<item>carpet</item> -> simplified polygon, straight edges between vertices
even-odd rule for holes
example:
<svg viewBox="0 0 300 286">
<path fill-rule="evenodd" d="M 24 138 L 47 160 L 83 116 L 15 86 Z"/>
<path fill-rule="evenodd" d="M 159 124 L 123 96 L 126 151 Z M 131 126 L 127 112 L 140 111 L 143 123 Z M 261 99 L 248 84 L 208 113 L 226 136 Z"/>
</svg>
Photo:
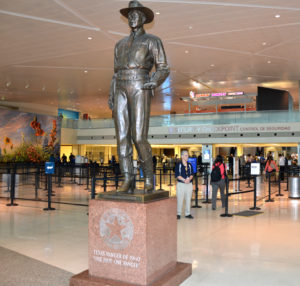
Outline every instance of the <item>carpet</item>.
<svg viewBox="0 0 300 286">
<path fill-rule="evenodd" d="M 73 274 L 58 268 L 20 254 L 2 247 L 0 247 L 0 286 L 68 286 L 70 277 L 74 275 Z"/>
<path fill-rule="evenodd" d="M 263 212 L 254 211 L 250 210 L 245 210 L 247 211 L 243 211 L 236 213 L 233 214 L 233 215 L 246 217 L 250 217 L 256 215 L 262 214 Z"/>
</svg>

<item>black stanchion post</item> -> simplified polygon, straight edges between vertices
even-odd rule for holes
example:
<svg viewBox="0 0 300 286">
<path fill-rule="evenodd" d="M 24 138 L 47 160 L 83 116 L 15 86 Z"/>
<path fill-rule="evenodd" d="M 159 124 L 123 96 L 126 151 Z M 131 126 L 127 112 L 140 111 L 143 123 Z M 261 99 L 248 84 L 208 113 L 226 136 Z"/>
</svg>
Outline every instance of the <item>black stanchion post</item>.
<svg viewBox="0 0 300 286">
<path fill-rule="evenodd" d="M 271 173 L 268 173 L 268 200 L 264 201 L 267 202 L 274 202 L 274 199 L 271 198 Z"/>
<path fill-rule="evenodd" d="M 253 179 L 254 187 L 254 205 L 251 209 L 250 207 L 250 210 L 260 210 L 260 208 L 256 206 L 257 200 L 257 184 L 256 186 L 257 180 L 255 175 Z"/>
<path fill-rule="evenodd" d="M 169 174 L 169 182 L 168 186 L 173 186 L 172 181 L 172 168 L 170 168 L 169 171 L 170 171 Z"/>
<path fill-rule="evenodd" d="M 95 199 L 95 193 L 96 195 L 95 189 L 96 185 L 96 181 L 95 177 L 92 177 L 91 184 L 91 199 Z"/>
<path fill-rule="evenodd" d="M 226 187 L 225 200 L 225 213 L 220 215 L 222 217 L 232 217 L 233 215 L 228 213 L 228 208 L 229 200 L 228 202 L 229 192 L 229 184 L 228 177 L 226 177 L 225 180 Z"/>
<path fill-rule="evenodd" d="M 38 171 L 39 167 L 38 166 L 35 174 L 35 200 L 39 200 L 38 197 L 38 189 L 39 181 L 38 183 L 39 176 Z"/>
<path fill-rule="evenodd" d="M 88 164 L 86 167 L 87 176 L 86 174 L 86 186 L 85 190 L 89 190 L 89 185 L 90 171 L 90 167 Z"/>
<path fill-rule="evenodd" d="M 157 191 L 162 191 L 163 190 L 162 187 L 162 168 L 160 168 L 160 189 Z"/>
<path fill-rule="evenodd" d="M 80 168 L 79 171 L 80 169 L 79 176 L 79 184 L 77 185 L 83 185 L 82 182 L 82 164 L 78 167 Z"/>
<path fill-rule="evenodd" d="M 204 203 L 211 203 L 211 199 L 210 201 L 208 198 L 209 185 L 207 184 L 209 184 L 208 180 L 209 182 L 208 176 L 209 176 L 206 168 L 205 175 L 205 182 L 206 188 L 205 201 L 201 202 Z"/>
<path fill-rule="evenodd" d="M 196 172 L 194 176 L 195 180 L 195 205 L 191 207 L 194 208 L 202 208 L 202 206 L 199 206 L 198 203 L 198 177 Z"/>
<path fill-rule="evenodd" d="M 64 187 L 61 185 L 62 175 L 62 167 L 59 163 L 58 168 L 58 186 L 56 187 L 60 188 Z"/>
<path fill-rule="evenodd" d="M 104 175 L 103 186 L 104 192 L 106 192 L 107 184 L 107 174 L 105 171 Z"/>
<path fill-rule="evenodd" d="M 10 184 L 11 182 L 10 191 L 10 200 L 11 200 L 10 204 L 5 205 L 7 206 L 18 206 L 18 204 L 14 203 L 15 195 L 15 185 L 16 171 L 16 167 L 17 166 L 13 165 L 11 173 L 11 180 Z"/>
<path fill-rule="evenodd" d="M 279 175 L 278 184 L 278 194 L 275 195 L 278 196 L 283 196 L 283 194 L 281 194 L 281 179 Z"/>
<path fill-rule="evenodd" d="M 51 205 L 52 188 L 52 176 L 53 175 L 50 174 L 46 175 L 47 179 L 46 179 L 48 182 L 48 207 L 43 209 L 43 210 L 48 211 L 55 210 L 55 208 L 52 208 Z"/>
<path fill-rule="evenodd" d="M 118 182 L 119 184 L 118 180 L 119 182 L 118 178 L 119 178 L 117 174 L 115 176 L 115 186 L 117 190 L 118 188 Z"/>
<path fill-rule="evenodd" d="M 290 170 L 288 166 L 287 171 L 286 180 L 287 178 L 286 186 L 286 190 L 284 191 L 288 191 L 289 187 L 289 180 Z"/>
</svg>

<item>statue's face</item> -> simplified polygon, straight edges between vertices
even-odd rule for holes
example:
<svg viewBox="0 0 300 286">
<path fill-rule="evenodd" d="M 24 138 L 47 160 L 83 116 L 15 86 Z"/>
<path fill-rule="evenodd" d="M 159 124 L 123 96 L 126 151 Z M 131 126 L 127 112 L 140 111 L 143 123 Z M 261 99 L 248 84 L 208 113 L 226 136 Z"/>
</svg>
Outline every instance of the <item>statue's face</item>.
<svg viewBox="0 0 300 286">
<path fill-rule="evenodd" d="M 141 25 L 142 27 L 145 21 L 145 17 L 143 13 L 143 12 L 137 10 L 133 10 L 128 13 L 128 21 L 129 25 L 132 29 L 141 27 Z"/>
</svg>

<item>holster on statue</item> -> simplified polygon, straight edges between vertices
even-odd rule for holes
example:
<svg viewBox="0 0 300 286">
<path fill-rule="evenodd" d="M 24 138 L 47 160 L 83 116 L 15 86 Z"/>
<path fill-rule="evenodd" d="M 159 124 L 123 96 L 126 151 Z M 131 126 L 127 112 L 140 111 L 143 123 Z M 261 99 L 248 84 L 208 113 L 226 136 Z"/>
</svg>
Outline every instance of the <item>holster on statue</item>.
<svg viewBox="0 0 300 286">
<path fill-rule="evenodd" d="M 119 157 L 119 161 L 121 170 L 121 172 L 124 176 L 124 181 L 123 183 L 118 190 L 119 191 L 125 191 L 129 193 L 133 193 L 134 191 L 134 176 L 132 160 L 132 155 L 125 157 Z"/>
<path fill-rule="evenodd" d="M 144 173 L 145 180 L 144 187 L 145 192 L 152 192 L 154 189 L 153 169 L 153 162 L 152 157 L 150 157 L 147 159 L 143 161 L 141 160 L 140 159 Z"/>
</svg>

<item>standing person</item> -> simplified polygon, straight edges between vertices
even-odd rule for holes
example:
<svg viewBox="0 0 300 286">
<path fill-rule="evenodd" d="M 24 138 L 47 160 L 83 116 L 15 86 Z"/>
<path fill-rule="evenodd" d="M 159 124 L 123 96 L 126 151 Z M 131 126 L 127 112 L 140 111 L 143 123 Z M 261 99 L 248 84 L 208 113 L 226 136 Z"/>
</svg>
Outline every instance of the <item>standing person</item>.
<svg viewBox="0 0 300 286">
<path fill-rule="evenodd" d="M 197 163 L 199 167 L 199 171 L 202 172 L 203 171 L 202 168 L 202 153 L 200 153 L 197 159 Z"/>
<path fill-rule="evenodd" d="M 62 159 L 62 163 L 65 164 L 67 163 L 67 157 L 63 152 Z"/>
<path fill-rule="evenodd" d="M 212 193 L 212 210 L 216 210 L 216 202 L 218 189 L 220 189 L 221 199 L 222 203 L 222 207 L 225 207 L 225 198 L 224 191 L 226 184 L 225 180 L 226 176 L 226 170 L 224 162 L 223 164 L 223 159 L 221 155 L 218 155 L 212 167 L 211 177 Z"/>
<path fill-rule="evenodd" d="M 152 10 L 143 6 L 139 1 L 130 1 L 128 8 L 121 9 L 120 13 L 128 19 L 128 23 L 131 30 L 130 35 L 122 39 L 116 44 L 114 54 L 114 73 L 111 85 L 109 99 L 109 106 L 112 111 L 115 125 L 118 153 L 121 171 L 124 176 L 124 181 L 119 190 L 129 193 L 134 193 L 133 184 L 134 180 L 132 155 L 133 153 L 132 142 L 135 146 L 145 175 L 144 192 L 154 192 L 152 150 L 148 140 L 148 135 L 151 100 L 154 94 L 154 90 L 163 83 L 169 74 L 169 70 L 163 45 L 159 38 L 145 32 L 144 25 L 153 21 L 154 15 Z M 150 75 L 152 68 L 155 68 L 155 72 Z"/>
<path fill-rule="evenodd" d="M 279 164 L 280 180 L 283 181 L 284 179 L 284 175 L 286 161 L 285 163 L 285 157 L 281 154 L 279 154 Z"/>
<path fill-rule="evenodd" d="M 183 202 L 184 199 L 185 201 L 185 217 L 190 219 L 194 219 L 190 212 L 190 208 L 193 188 L 192 180 L 193 178 L 193 171 L 192 166 L 188 161 L 188 151 L 186 150 L 182 150 L 181 153 L 181 162 L 177 163 L 175 169 L 175 176 L 177 179 L 176 191 L 177 195 L 177 219 L 180 219 L 182 210 Z"/>
<path fill-rule="evenodd" d="M 267 159 L 266 165 L 265 166 L 266 178 L 269 178 L 273 173 L 274 175 L 277 170 L 278 172 L 278 168 L 275 161 L 273 160 L 273 156 L 271 155 L 269 155 Z"/>
</svg>

